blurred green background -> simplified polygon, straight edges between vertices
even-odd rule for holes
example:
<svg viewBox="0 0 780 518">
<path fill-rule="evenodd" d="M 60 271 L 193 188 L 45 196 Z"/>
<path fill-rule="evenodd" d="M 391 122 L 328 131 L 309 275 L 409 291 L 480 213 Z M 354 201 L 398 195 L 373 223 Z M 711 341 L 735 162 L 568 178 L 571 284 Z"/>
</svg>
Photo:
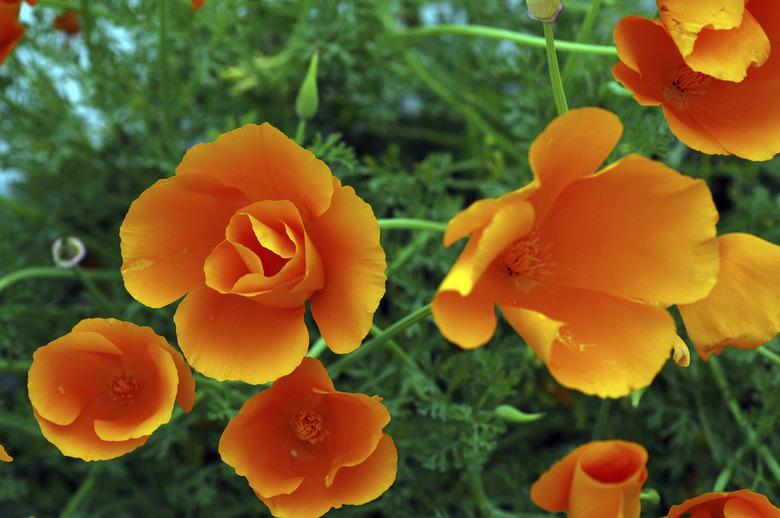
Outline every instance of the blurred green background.
<svg viewBox="0 0 780 518">
<path fill-rule="evenodd" d="M 0 440 L 17 460 L 0 466 L 0 517 L 91 516 L 247 516 L 267 513 L 245 482 L 220 460 L 215 447 L 227 422 L 257 389 L 239 384 L 199 384 L 196 409 L 159 429 L 144 447 L 116 460 L 92 464 L 64 457 L 39 435 L 26 392 L 26 365 L 36 348 L 63 334 L 84 316 L 112 316 L 151 326 L 174 343 L 173 306 L 153 311 L 131 300 L 121 283 L 118 229 L 131 201 L 156 180 L 171 174 L 187 147 L 249 122 L 268 121 L 292 136 L 298 125 L 294 102 L 313 52 L 319 51 L 319 111 L 306 127 L 305 144 L 372 205 L 379 218 L 408 217 L 445 222 L 471 201 L 517 188 L 530 178 L 526 154 L 531 141 L 555 115 L 544 50 L 504 40 L 450 34 L 422 35 L 406 32 L 438 24 L 476 24 L 541 36 L 542 27 L 528 18 L 519 0 L 210 0 L 194 14 L 188 0 L 40 0 L 37 8 L 22 8 L 27 35 L 0 71 L 0 417 Z M 415 362 L 399 362 L 389 349 L 378 349 L 355 360 L 335 378 L 337 389 L 381 395 L 394 418 L 388 428 L 400 451 L 398 478 L 390 491 L 372 504 L 333 511 L 333 516 L 545 516 L 529 499 L 529 486 L 555 459 L 592 438 L 619 438 L 641 442 L 650 452 L 648 488 L 657 489 L 661 502 L 646 501 L 642 515 L 663 516 L 670 505 L 714 487 L 755 489 L 780 504 L 780 468 L 772 454 L 780 452 L 775 422 L 780 412 L 780 366 L 753 352 L 727 351 L 715 367 L 694 357 L 689 369 L 669 363 L 636 405 L 628 398 L 607 403 L 559 387 L 522 341 L 503 322 L 489 346 L 467 353 L 446 342 L 428 319 L 396 338 Z M 720 231 L 749 231 L 774 242 L 780 242 L 780 160 L 763 163 L 700 155 L 674 140 L 658 109 L 642 108 L 615 85 L 610 72 L 615 56 L 559 53 L 570 107 L 601 106 L 619 114 L 627 129 L 614 157 L 637 151 L 708 182 L 721 212 Z M 382 328 L 428 302 L 460 248 L 444 249 L 437 233 L 385 230 L 382 237 L 388 258 L 388 291 L 374 322 Z M 626 13 L 652 15 L 655 2 L 569 0 L 555 29 L 558 39 L 610 45 L 613 25 Z M 96 278 L 66 272 L 6 282 L 28 267 L 52 267 L 51 243 L 65 234 L 80 237 L 89 250 L 81 271 L 102 271 Z M 82 33 L 73 39 L 53 30 L 51 21 L 67 7 L 80 11 Z M 499 403 L 546 414 L 541 420 L 519 424 L 500 420 L 493 411 Z"/>
</svg>

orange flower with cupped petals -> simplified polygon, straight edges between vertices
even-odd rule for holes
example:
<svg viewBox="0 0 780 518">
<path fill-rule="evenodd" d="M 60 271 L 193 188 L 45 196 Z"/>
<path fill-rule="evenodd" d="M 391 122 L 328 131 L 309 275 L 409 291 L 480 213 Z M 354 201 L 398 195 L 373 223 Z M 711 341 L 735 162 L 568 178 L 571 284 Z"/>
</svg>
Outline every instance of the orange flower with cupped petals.
<svg viewBox="0 0 780 518">
<path fill-rule="evenodd" d="M 270 387 L 247 401 L 238 414 L 230 421 L 219 442 L 219 452 L 224 462 L 233 467 L 239 475 L 246 477 L 252 489 L 276 517 L 318 517 L 345 504 L 360 505 L 379 498 L 396 480 L 397 452 L 393 439 L 382 431 L 391 418 L 378 397 L 336 391 L 325 369 L 317 359 L 306 358 L 292 373 L 279 379 Z"/>
<path fill-rule="evenodd" d="M 0 461 L 5 462 L 12 462 L 13 458 L 10 456 L 2 445 L 0 445 Z"/>
<path fill-rule="evenodd" d="M 719 237 L 720 247 L 720 269 L 716 285 L 706 298 L 691 304 L 680 305 L 679 309 L 689 336 L 701 356 L 706 360 L 710 354 L 718 354 L 727 346 L 743 349 L 754 349 L 771 340 L 780 332 L 780 247 L 749 234 L 731 233 Z"/>
<path fill-rule="evenodd" d="M 24 27 L 19 23 L 18 18 L 20 7 L 20 2 L 16 1 L 14 2 L 0 1 L 0 65 L 4 62 L 11 52 L 23 37 L 25 32 Z"/>
<path fill-rule="evenodd" d="M 648 459 L 647 451 L 637 443 L 615 440 L 605 441 L 593 441 L 577 448 L 558 461 L 534 483 L 531 489 L 531 499 L 538 506 L 550 512 L 567 512 L 569 518 L 640 518 L 640 493 L 647 476 L 646 464 Z"/>
<path fill-rule="evenodd" d="M 433 317 L 444 337 L 464 348 L 480 347 L 493 336 L 496 325 L 495 305 L 547 366 L 552 374 L 562 385 L 602 397 L 622 397 L 634 389 L 647 386 L 665 363 L 676 341 L 675 326 L 664 306 L 703 299 L 715 285 L 719 264 L 715 225 L 718 215 L 705 182 L 684 176 L 658 162 L 632 154 L 597 172 L 620 138 L 623 128 L 616 116 L 602 109 L 586 108 L 571 111 L 550 123 L 530 148 L 530 163 L 536 179 L 526 187 L 497 198 L 478 201 L 451 220 L 444 237 L 445 246 L 469 235 L 469 241 L 438 290 L 433 302 Z"/>
<path fill-rule="evenodd" d="M 620 61 L 613 69 L 613 76 L 634 94 L 636 101 L 643 105 L 661 107 L 672 132 L 689 147 L 708 154 L 732 154 L 751 160 L 769 160 L 780 151 L 780 97 L 776 94 L 780 86 L 780 4 L 774 0 L 750 0 L 744 7 L 742 25 L 732 30 L 703 29 L 698 35 L 692 53 L 686 57 L 675 43 L 691 31 L 683 24 L 678 24 L 678 30 L 665 28 L 672 22 L 662 22 L 673 10 L 662 11 L 661 21 L 632 16 L 622 19 L 616 26 L 614 37 Z M 705 1 L 701 2 L 675 2 L 676 8 L 686 13 L 712 12 L 713 5 L 723 6 L 724 2 Z M 719 78 L 734 79 L 743 68 L 747 75 L 739 82 Z M 739 18 L 728 9 L 721 12 L 724 17 Z M 770 49 L 767 59 L 763 39 L 766 35 Z M 730 0 L 724 3 L 739 6 L 743 1 Z M 698 48 L 703 49 L 701 61 L 696 60 Z M 673 2 L 661 2 L 668 7 Z M 757 45 L 765 50 L 756 50 Z"/>
<path fill-rule="evenodd" d="M 157 428 L 170 420 L 175 400 L 188 413 L 196 400 L 194 379 L 182 356 L 164 339 L 149 328 L 113 319 L 86 319 L 77 324 L 70 333 L 39 348 L 34 354 L 28 377 L 28 393 L 42 434 L 65 455 L 91 461 L 115 458 L 140 447 Z"/>
<path fill-rule="evenodd" d="M 149 307 L 162 307 L 187 294 L 174 314 L 179 344 L 191 365 L 206 376 L 261 384 L 292 372 L 307 352 L 309 338 L 304 316 L 307 300 L 323 338 L 334 353 L 347 353 L 357 348 L 371 327 L 372 318 L 385 289 L 385 256 L 379 241 L 379 227 L 372 210 L 350 187 L 342 186 L 324 163 L 267 124 L 246 126 L 222 135 L 213 143 L 197 145 L 186 153 L 173 178 L 157 181 L 132 204 L 120 230 L 124 284 L 132 296 Z"/>
<path fill-rule="evenodd" d="M 64 33 L 69 36 L 74 36 L 80 33 L 81 29 L 78 12 L 71 10 L 67 10 L 55 18 L 53 24 L 54 28 Z"/>
<path fill-rule="evenodd" d="M 776 508 L 765 496 L 746 489 L 730 492 L 710 492 L 687 500 L 681 504 L 672 506 L 666 518 L 682 518 L 687 515 L 693 518 L 780 518 L 780 509 Z"/>
</svg>

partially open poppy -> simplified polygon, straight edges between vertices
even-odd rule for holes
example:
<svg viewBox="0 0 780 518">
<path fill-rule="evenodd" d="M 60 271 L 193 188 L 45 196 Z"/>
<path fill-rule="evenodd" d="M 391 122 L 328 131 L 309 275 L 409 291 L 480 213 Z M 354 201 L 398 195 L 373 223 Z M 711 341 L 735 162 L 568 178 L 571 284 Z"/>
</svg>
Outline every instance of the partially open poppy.
<svg viewBox="0 0 780 518">
<path fill-rule="evenodd" d="M 693 518 L 780 518 L 780 509 L 776 508 L 765 496 L 746 489 L 730 492 L 710 492 L 687 500 L 681 504 L 672 506 L 666 518 L 681 518 L 689 516 Z"/>
<path fill-rule="evenodd" d="M 13 458 L 10 456 L 2 445 L 0 445 L 0 461 L 5 462 L 12 462 Z"/>
<path fill-rule="evenodd" d="M 19 23 L 18 18 L 20 7 L 20 1 L 10 2 L 0 0 L 0 66 L 5 60 L 24 35 L 25 31 L 24 27 Z"/>
<path fill-rule="evenodd" d="M 780 247 L 749 234 L 734 233 L 720 236 L 720 269 L 716 285 L 706 298 L 693 303 L 679 306 L 688 334 L 701 356 L 705 359 L 711 354 L 718 354 L 727 346 L 745 349 L 754 349 L 773 339 L 780 330 Z"/>
<path fill-rule="evenodd" d="M 684 176 L 658 162 L 632 154 L 596 173 L 619 139 L 623 128 L 616 116 L 599 108 L 576 109 L 553 121 L 532 144 L 529 158 L 536 179 L 528 186 L 498 198 L 478 201 L 451 220 L 444 236 L 445 246 L 469 235 L 465 249 L 441 285 L 433 301 L 433 318 L 446 338 L 464 348 L 480 347 L 492 337 L 496 326 L 495 306 L 547 365 L 553 375 L 562 385 L 604 397 L 620 397 L 649 384 L 668 358 L 677 339 L 674 322 L 664 308 L 670 304 L 695 302 L 707 296 L 715 283 L 719 264 L 715 225 L 718 215 L 705 182 Z"/>
<path fill-rule="evenodd" d="M 699 32 L 692 55 L 683 56 L 674 41 L 684 40 L 685 25 L 680 24 L 669 33 L 660 21 L 634 16 L 625 17 L 617 25 L 614 36 L 620 61 L 613 69 L 614 77 L 631 91 L 640 105 L 661 106 L 672 132 L 689 147 L 710 154 L 732 154 L 752 160 L 769 160 L 780 151 L 780 96 L 776 95 L 780 87 L 780 3 L 773 0 L 750 0 L 744 8 L 743 24 L 755 38 L 749 37 L 744 41 L 746 29 L 731 29 L 730 35 L 741 35 L 737 43 L 713 28 Z M 704 5 L 708 13 L 714 4 L 722 6 L 725 2 L 674 2 L 687 13 L 696 12 Z M 751 66 L 746 69 L 746 76 L 741 82 L 719 79 L 718 76 L 734 79 L 734 74 L 750 61 Z M 772 51 L 765 60 L 765 50 L 756 49 L 762 34 L 767 36 Z M 700 62 L 695 59 L 698 48 L 706 49 Z M 725 3 L 738 5 L 745 0 L 730 0 Z M 716 76 L 696 70 L 707 70 Z M 724 16 L 731 11 L 723 9 Z"/>
<path fill-rule="evenodd" d="M 28 391 L 36 419 L 44 436 L 65 455 L 89 461 L 111 459 L 132 451 L 145 443 L 151 433 L 171 418 L 174 400 L 188 413 L 195 401 L 195 382 L 181 355 L 161 337 L 149 328 L 113 319 L 86 319 L 76 325 L 70 333 L 39 348 L 34 354 L 28 377 Z"/>
<path fill-rule="evenodd" d="M 246 126 L 220 136 L 215 142 L 196 146 L 186 153 L 173 178 L 157 181 L 132 204 L 120 230 L 123 263 L 122 272 L 127 290 L 139 301 L 151 307 L 162 307 L 186 294 L 175 315 L 179 343 L 190 364 L 204 375 L 261 384 L 291 372 L 305 355 L 310 340 L 304 318 L 307 300 L 322 336 L 332 351 L 345 354 L 357 348 L 368 332 L 385 287 L 385 256 L 379 241 L 379 226 L 370 206 L 332 175 L 328 166 L 268 124 Z"/>
<path fill-rule="evenodd" d="M 78 12 L 71 10 L 67 10 L 55 18 L 53 24 L 54 28 L 70 36 L 74 36 L 80 33 L 81 29 Z"/>
<path fill-rule="evenodd" d="M 396 477 L 397 453 L 393 439 L 382 431 L 391 418 L 378 397 L 336 391 L 325 369 L 318 360 L 307 358 L 290 374 L 280 378 L 270 387 L 249 400 L 227 426 L 219 442 L 219 452 L 223 460 L 248 480 L 250 486 L 276 517 L 317 517 L 345 504 L 361 505 L 377 498 L 391 486 Z"/>
<path fill-rule="evenodd" d="M 570 518 L 640 518 L 640 498 L 641 489 L 647 478 L 646 464 L 648 459 L 647 450 L 635 443 L 615 440 L 605 441 L 593 441 L 577 448 L 558 461 L 534 483 L 531 489 L 531 499 L 535 504 L 549 512 L 566 512 Z"/>
</svg>

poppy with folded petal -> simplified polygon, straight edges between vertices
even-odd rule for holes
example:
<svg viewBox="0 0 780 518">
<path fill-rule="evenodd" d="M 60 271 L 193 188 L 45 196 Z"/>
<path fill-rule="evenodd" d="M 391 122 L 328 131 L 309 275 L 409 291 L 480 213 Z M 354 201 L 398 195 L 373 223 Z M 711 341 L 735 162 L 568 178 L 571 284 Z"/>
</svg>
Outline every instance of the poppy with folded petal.
<svg viewBox="0 0 780 518">
<path fill-rule="evenodd" d="M 689 516 L 693 518 L 780 518 L 780 510 L 771 503 L 766 496 L 745 489 L 731 492 L 712 492 L 703 494 L 677 505 L 672 506 L 666 518 L 681 518 Z"/>
<path fill-rule="evenodd" d="M 276 517 L 317 517 L 345 504 L 362 505 L 379 497 L 393 484 L 396 475 L 397 453 L 394 440 L 382 431 L 391 419 L 379 397 L 336 391 L 325 369 L 317 359 L 306 358 L 292 373 L 279 379 L 270 387 L 249 400 L 227 426 L 219 442 L 219 452 L 224 462 L 233 467 L 238 475 L 246 477 L 250 486 Z"/>
<path fill-rule="evenodd" d="M 10 2 L 0 1 L 0 65 L 4 62 L 11 52 L 19 42 L 25 33 L 24 27 L 19 23 L 18 18 L 20 7 L 20 2 Z"/>
<path fill-rule="evenodd" d="M 438 290 L 433 302 L 433 317 L 444 337 L 466 349 L 482 346 L 492 337 L 496 326 L 495 306 L 547 365 L 553 376 L 563 385 L 603 397 L 620 397 L 649 384 L 668 358 L 677 340 L 674 323 L 664 306 L 703 299 L 714 286 L 719 264 L 715 225 L 718 215 L 705 182 L 684 176 L 658 162 L 632 154 L 596 173 L 619 139 L 623 128 L 616 116 L 598 108 L 575 109 L 552 122 L 530 147 L 530 162 L 536 178 L 529 186 L 498 198 L 478 201 L 451 220 L 443 239 L 446 246 L 467 235 L 470 240 Z"/>
<path fill-rule="evenodd" d="M 646 464 L 648 459 L 647 450 L 635 443 L 615 440 L 605 441 L 593 441 L 577 448 L 558 461 L 534 483 L 531 489 L 531 499 L 535 504 L 549 512 L 566 512 L 570 518 L 640 518 L 640 491 L 647 478 Z"/>
<path fill-rule="evenodd" d="M 780 331 L 780 247 L 749 234 L 731 233 L 719 237 L 720 247 L 720 269 L 716 285 L 707 297 L 702 300 L 679 307 L 688 334 L 702 357 L 706 360 L 710 354 L 718 354 L 727 346 L 743 349 L 754 349 L 773 339 Z"/>
<path fill-rule="evenodd" d="M 661 107 L 672 132 L 689 147 L 708 154 L 732 154 L 755 161 L 770 160 L 780 151 L 780 97 L 776 94 L 780 86 L 780 3 L 773 0 L 751 0 L 744 7 L 742 23 L 738 28 L 725 31 L 712 28 L 703 29 L 693 41 L 691 25 L 666 21 L 669 33 L 661 21 L 632 16 L 622 19 L 616 26 L 614 37 L 620 61 L 613 69 L 614 77 L 632 92 L 639 104 Z M 671 2 L 660 2 L 668 9 L 662 12 L 662 18 L 674 16 L 690 16 L 702 9 L 712 15 L 696 21 L 695 27 L 708 20 L 715 24 L 711 7 L 734 4 L 738 6 L 742 1 L 675 2 L 673 11 Z M 735 24 L 738 17 L 725 8 L 719 13 Z M 683 54 L 675 43 L 692 48 L 690 56 Z M 747 75 L 739 82 L 733 82 L 743 68 Z"/>
<path fill-rule="evenodd" d="M 149 307 L 162 307 L 186 295 L 175 315 L 179 344 L 191 365 L 206 376 L 262 384 L 291 372 L 306 354 L 309 338 L 304 316 L 307 300 L 323 338 L 334 353 L 347 353 L 357 348 L 370 329 L 373 315 L 385 290 L 385 256 L 379 241 L 379 227 L 372 210 L 350 187 L 342 186 L 325 164 L 267 123 L 246 126 L 220 136 L 215 142 L 195 146 L 186 153 L 173 178 L 158 181 L 133 203 L 120 230 L 124 284 L 132 296 Z"/>
<path fill-rule="evenodd" d="M 78 12 L 71 10 L 67 10 L 55 18 L 53 24 L 54 28 L 64 33 L 69 36 L 74 36 L 80 33 L 81 29 Z"/>
<path fill-rule="evenodd" d="M 12 462 L 13 458 L 10 456 L 2 445 L 0 445 L 0 461 L 5 462 Z"/>
<path fill-rule="evenodd" d="M 164 339 L 149 328 L 113 319 L 86 319 L 77 324 L 70 333 L 38 349 L 34 354 L 28 377 L 28 393 L 42 434 L 65 455 L 89 461 L 115 458 L 140 447 L 157 428 L 170 420 L 175 400 L 188 413 L 196 400 L 194 379 L 182 356 Z"/>
</svg>

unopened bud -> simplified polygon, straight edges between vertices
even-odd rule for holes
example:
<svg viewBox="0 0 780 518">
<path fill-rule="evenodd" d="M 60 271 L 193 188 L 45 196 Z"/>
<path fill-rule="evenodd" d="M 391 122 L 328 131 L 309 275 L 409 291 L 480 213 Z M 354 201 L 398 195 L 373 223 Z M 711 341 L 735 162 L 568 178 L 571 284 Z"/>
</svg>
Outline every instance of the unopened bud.
<svg viewBox="0 0 780 518">
<path fill-rule="evenodd" d="M 72 268 L 76 266 L 82 261 L 86 254 L 86 248 L 83 242 L 75 236 L 59 237 L 52 245 L 52 256 L 56 265 L 62 268 Z"/>
<path fill-rule="evenodd" d="M 526 0 L 527 4 L 528 15 L 534 20 L 545 23 L 554 23 L 557 19 L 564 7 L 562 0 Z"/>
<path fill-rule="evenodd" d="M 546 414 L 542 413 L 526 413 L 510 405 L 503 404 L 496 407 L 494 411 L 496 416 L 505 421 L 516 423 L 526 423 L 535 421 L 541 419 Z"/>
<path fill-rule="evenodd" d="M 318 108 L 317 68 L 318 66 L 318 52 L 315 52 L 310 61 L 306 77 L 305 77 L 298 94 L 295 106 L 297 116 L 304 121 L 312 118 L 316 115 Z"/>
<path fill-rule="evenodd" d="M 673 361 L 679 366 L 684 367 L 688 367 L 690 364 L 690 352 L 687 346 L 682 339 L 677 335 L 676 338 L 674 345 L 673 344 L 672 357 Z"/>
</svg>

